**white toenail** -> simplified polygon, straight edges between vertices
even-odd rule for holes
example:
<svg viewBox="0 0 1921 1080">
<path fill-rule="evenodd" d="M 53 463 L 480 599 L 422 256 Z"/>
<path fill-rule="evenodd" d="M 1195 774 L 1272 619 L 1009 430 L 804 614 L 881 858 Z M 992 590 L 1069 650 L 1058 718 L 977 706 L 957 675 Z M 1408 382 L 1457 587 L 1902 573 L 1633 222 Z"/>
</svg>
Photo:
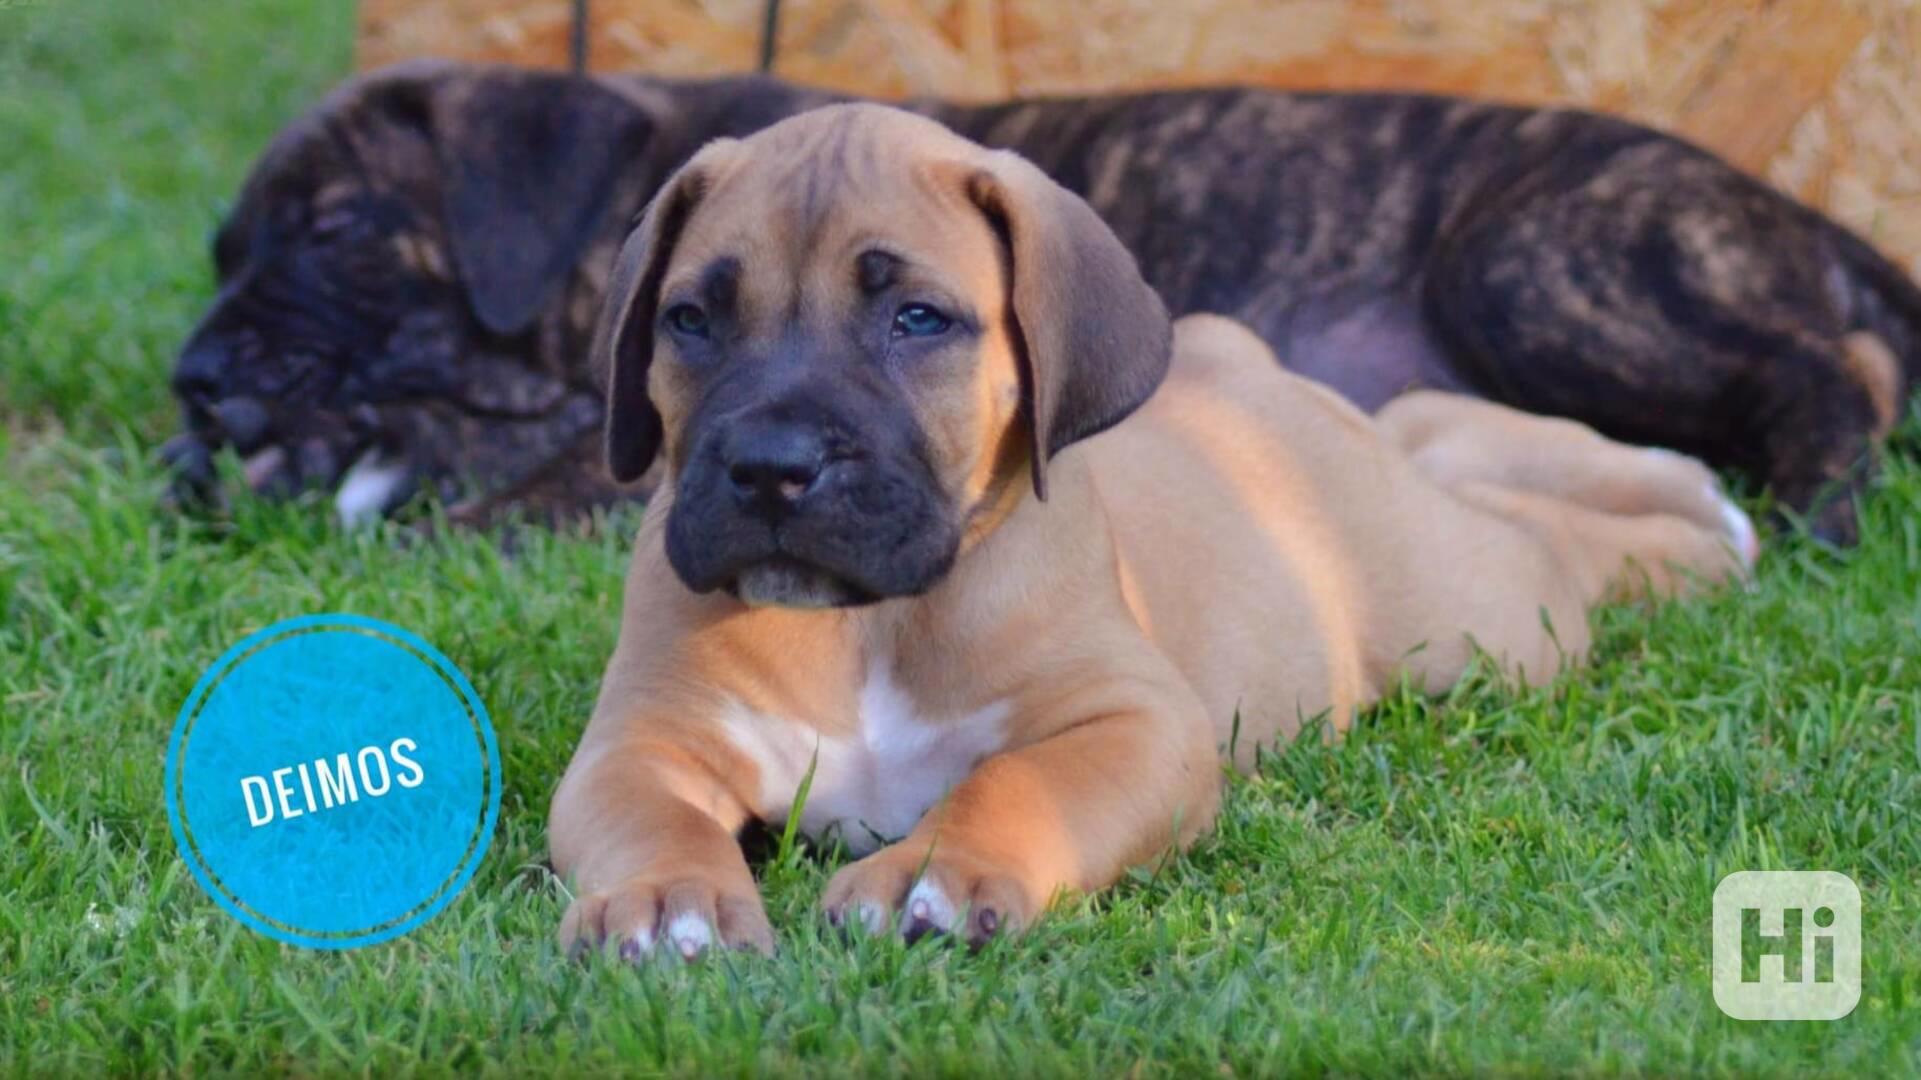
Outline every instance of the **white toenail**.
<svg viewBox="0 0 1921 1080">
<path fill-rule="evenodd" d="M 654 927 L 641 927 L 636 931 L 633 938 L 633 943 L 641 956 L 648 956 L 653 952 L 656 942 L 656 933 Z"/>
<path fill-rule="evenodd" d="M 908 903 L 909 909 L 915 919 L 930 924 L 943 930 L 951 929 L 956 913 L 953 904 L 940 888 L 931 880 L 923 878 L 914 887 L 910 893 Z"/>
<path fill-rule="evenodd" d="M 856 904 L 856 914 L 866 931 L 871 934 L 878 934 L 885 931 L 889 916 L 887 910 L 879 905 L 863 901 Z"/>
<path fill-rule="evenodd" d="M 1758 559 L 1760 548 L 1758 536 L 1749 516 L 1732 502 L 1716 493 L 1725 527 L 1736 551 L 1745 565 L 1752 567 Z"/>
<path fill-rule="evenodd" d="M 676 915 L 670 923 L 667 933 L 682 957 L 691 959 L 712 943 L 713 931 L 706 919 L 694 912 L 683 912 Z"/>
</svg>

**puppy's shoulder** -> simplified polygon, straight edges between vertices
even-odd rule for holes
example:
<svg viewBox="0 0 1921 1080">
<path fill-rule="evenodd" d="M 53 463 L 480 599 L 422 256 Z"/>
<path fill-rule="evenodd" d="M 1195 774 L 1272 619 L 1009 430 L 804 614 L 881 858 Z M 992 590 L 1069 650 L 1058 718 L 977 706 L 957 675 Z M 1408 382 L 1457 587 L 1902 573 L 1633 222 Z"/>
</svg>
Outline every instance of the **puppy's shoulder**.
<svg viewBox="0 0 1921 1080">
<path fill-rule="evenodd" d="M 1253 463 L 1291 461 L 1308 447 L 1318 447 L 1311 456 L 1357 450 L 1356 444 L 1375 440 L 1369 417 L 1332 389 L 1285 369 L 1272 350 L 1246 326 L 1233 319 L 1211 315 L 1186 316 L 1175 323 L 1172 360 L 1167 380 L 1142 411 L 1140 420 L 1119 425 L 1124 434 L 1117 442 L 1130 444 L 1132 453 L 1164 453 L 1168 439 L 1211 460 L 1246 460 L 1255 471 L 1265 474 L 1269 466 Z"/>
</svg>

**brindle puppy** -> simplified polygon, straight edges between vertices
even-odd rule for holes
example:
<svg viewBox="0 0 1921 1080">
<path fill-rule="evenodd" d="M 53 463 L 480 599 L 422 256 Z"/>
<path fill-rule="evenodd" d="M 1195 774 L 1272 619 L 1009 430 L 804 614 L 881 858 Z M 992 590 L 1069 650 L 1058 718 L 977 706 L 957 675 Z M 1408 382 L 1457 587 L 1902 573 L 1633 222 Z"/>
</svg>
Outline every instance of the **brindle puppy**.
<svg viewBox="0 0 1921 1080">
<path fill-rule="evenodd" d="M 1617 438 L 1681 449 L 1764 482 L 1832 540 L 1854 537 L 1852 500 L 1823 496 L 1859 485 L 1876 441 L 1900 416 L 1921 365 L 1921 290 L 1858 237 L 1683 141 L 1609 117 L 1400 94 L 1299 94 L 1226 88 L 991 105 L 915 104 L 969 138 L 1018 150 L 1093 205 L 1132 251 L 1173 312 L 1226 312 L 1253 327 L 1292 368 L 1326 382 L 1369 410 L 1416 385 L 1467 392 L 1528 410 L 1575 417 Z M 388 509 L 424 484 L 453 501 L 457 519 L 516 504 L 551 514 L 574 513 L 620 494 L 594 459 L 600 380 L 586 365 L 586 339 L 619 237 L 665 177 L 710 138 L 747 134 L 834 97 L 755 77 L 700 81 L 567 76 L 423 62 L 354 80 L 281 135 L 256 167 L 214 245 L 221 293 L 183 351 L 174 378 L 190 430 L 167 451 L 189 478 L 205 478 L 210 451 L 229 443 L 247 459 L 249 480 L 266 491 L 338 486 L 337 505 L 349 519 Z"/>
</svg>

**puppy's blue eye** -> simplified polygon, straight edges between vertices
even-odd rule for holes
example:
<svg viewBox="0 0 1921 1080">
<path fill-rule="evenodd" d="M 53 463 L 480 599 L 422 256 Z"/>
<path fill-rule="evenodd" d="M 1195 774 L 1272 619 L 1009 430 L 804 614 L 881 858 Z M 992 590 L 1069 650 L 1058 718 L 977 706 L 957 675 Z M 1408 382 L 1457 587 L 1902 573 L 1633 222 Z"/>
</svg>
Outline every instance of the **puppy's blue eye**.
<svg viewBox="0 0 1921 1080">
<path fill-rule="evenodd" d="M 683 303 L 675 305 L 667 310 L 663 317 L 664 324 L 671 330 L 680 334 L 696 337 L 707 337 L 709 325 L 707 313 L 697 306 Z"/>
<path fill-rule="evenodd" d="M 923 303 L 911 303 L 904 306 L 896 313 L 892 327 L 892 337 L 924 337 L 942 334 L 952 326 L 951 320 L 936 308 Z"/>
</svg>

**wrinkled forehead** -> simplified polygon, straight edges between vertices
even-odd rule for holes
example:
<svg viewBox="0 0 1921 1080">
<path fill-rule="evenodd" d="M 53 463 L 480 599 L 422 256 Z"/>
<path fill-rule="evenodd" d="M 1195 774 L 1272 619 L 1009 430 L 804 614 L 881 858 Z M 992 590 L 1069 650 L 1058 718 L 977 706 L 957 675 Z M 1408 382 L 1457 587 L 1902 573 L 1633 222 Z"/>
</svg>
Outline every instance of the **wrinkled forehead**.
<svg viewBox="0 0 1921 1080">
<path fill-rule="evenodd" d="M 826 287 L 843 276 L 858 286 L 863 255 L 877 251 L 893 257 L 901 274 L 941 276 L 947 286 L 972 292 L 994 290 L 998 284 L 999 246 L 991 225 L 967 194 L 967 179 L 980 167 L 969 146 L 957 138 L 853 115 L 828 123 L 770 132 L 773 137 L 748 139 L 716 175 L 686 225 L 663 284 L 665 292 L 695 287 L 718 266 L 732 266 L 743 279 L 756 279 L 762 287 Z"/>
</svg>

